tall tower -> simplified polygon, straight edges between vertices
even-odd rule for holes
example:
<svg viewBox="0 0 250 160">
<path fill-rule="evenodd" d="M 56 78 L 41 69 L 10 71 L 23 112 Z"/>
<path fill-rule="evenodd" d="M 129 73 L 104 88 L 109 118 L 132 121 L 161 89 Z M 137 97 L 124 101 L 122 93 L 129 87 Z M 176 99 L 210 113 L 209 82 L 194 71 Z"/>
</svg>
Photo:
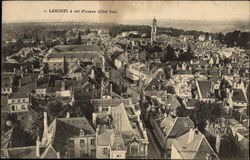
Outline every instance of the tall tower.
<svg viewBox="0 0 250 160">
<path fill-rule="evenodd" d="M 151 28 L 151 43 L 152 45 L 155 40 L 156 42 L 156 38 L 157 26 L 157 22 L 155 18 L 155 16 L 153 20 L 152 23 L 153 21 Z"/>
</svg>

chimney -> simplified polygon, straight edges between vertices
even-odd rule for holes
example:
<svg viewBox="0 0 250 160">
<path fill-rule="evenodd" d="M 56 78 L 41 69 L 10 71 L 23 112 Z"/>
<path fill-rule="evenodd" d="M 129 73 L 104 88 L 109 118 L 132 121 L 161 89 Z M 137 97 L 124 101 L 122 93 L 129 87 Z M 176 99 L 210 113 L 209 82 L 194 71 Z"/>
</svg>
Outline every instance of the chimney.
<svg viewBox="0 0 250 160">
<path fill-rule="evenodd" d="M 110 94 L 112 91 L 112 82 L 110 85 Z"/>
<path fill-rule="evenodd" d="M 48 123 L 47 112 L 44 112 L 44 122 L 43 120 L 44 124 L 44 134 L 47 135 L 48 133 Z"/>
<path fill-rule="evenodd" d="M 170 68 L 170 77 L 174 76 L 173 75 L 173 70 L 174 69 Z"/>
<path fill-rule="evenodd" d="M 217 134 L 216 137 L 216 145 L 215 143 L 216 152 L 219 153 L 220 149 L 221 136 Z"/>
<path fill-rule="evenodd" d="M 182 65 L 182 70 L 186 70 L 186 64 L 185 61 Z"/>
<path fill-rule="evenodd" d="M 36 145 L 36 157 L 40 157 L 40 141 L 39 136 L 37 136 Z"/>
<path fill-rule="evenodd" d="M 70 118 L 70 113 L 68 111 L 66 114 L 66 118 Z"/>
<path fill-rule="evenodd" d="M 90 77 L 93 79 L 95 79 L 95 76 L 94 69 L 91 69 L 91 73 Z"/>
<path fill-rule="evenodd" d="M 211 85 L 210 92 L 214 92 L 214 82 L 211 82 Z"/>
<path fill-rule="evenodd" d="M 13 82 L 13 80 L 11 76 L 10 75 L 10 79 L 11 85 Z"/>
<path fill-rule="evenodd" d="M 21 82 L 21 77 L 19 80 L 19 87 L 20 89 L 22 85 Z"/>
<path fill-rule="evenodd" d="M 61 84 L 61 91 L 65 90 L 65 81 L 62 81 Z"/>
<path fill-rule="evenodd" d="M 16 73 L 16 69 L 15 66 L 13 72 Z"/>
<path fill-rule="evenodd" d="M 195 129 L 191 128 L 190 128 L 188 140 L 188 143 L 192 142 L 194 139 L 195 133 Z"/>
<path fill-rule="evenodd" d="M 60 159 L 60 152 L 56 152 L 57 158 Z"/>
</svg>

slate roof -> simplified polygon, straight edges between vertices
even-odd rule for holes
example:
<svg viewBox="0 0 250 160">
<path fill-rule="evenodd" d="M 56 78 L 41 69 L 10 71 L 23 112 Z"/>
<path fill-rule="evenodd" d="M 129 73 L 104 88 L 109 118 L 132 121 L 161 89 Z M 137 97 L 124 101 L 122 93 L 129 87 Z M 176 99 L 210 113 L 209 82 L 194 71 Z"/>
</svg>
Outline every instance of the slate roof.
<svg viewBox="0 0 250 160">
<path fill-rule="evenodd" d="M 199 89 L 200 89 L 202 98 L 214 98 L 215 97 L 213 93 L 211 94 L 210 95 L 211 92 L 210 91 L 212 86 L 212 82 L 210 81 L 197 81 Z"/>
<path fill-rule="evenodd" d="M 77 117 L 75 118 L 56 118 L 51 124 L 48 129 L 48 132 L 52 134 L 53 135 L 52 138 L 51 144 L 55 151 L 60 152 L 61 156 L 64 157 L 67 150 L 66 146 L 67 146 L 68 143 L 67 142 L 70 137 L 74 137 L 77 136 L 77 138 L 80 134 L 80 130 L 83 129 L 85 135 L 90 135 L 95 134 L 95 131 L 88 121 L 85 117 Z M 44 134 L 43 137 L 46 137 Z"/>
<path fill-rule="evenodd" d="M 62 57 L 69 58 L 89 58 L 89 59 L 93 58 L 100 57 L 100 54 L 99 54 L 101 51 L 99 47 L 95 45 L 58 45 L 53 48 L 51 52 L 47 57 L 48 59 L 53 58 L 64 58 Z"/>
<path fill-rule="evenodd" d="M 1 95 L 1 112 L 9 112 L 10 111 L 7 101 L 8 101 L 7 96 L 5 96 Z"/>
<path fill-rule="evenodd" d="M 243 89 L 239 89 L 233 88 L 235 89 L 231 89 L 233 90 L 233 94 L 232 99 L 234 102 L 245 102 L 246 104 L 247 100 L 242 90 Z"/>
<path fill-rule="evenodd" d="M 171 118 L 171 116 L 166 116 L 168 117 L 163 117 L 155 120 L 156 124 L 161 128 L 163 134 L 167 137 L 178 137 L 187 132 L 190 128 L 194 128 L 194 125 L 191 119 L 187 117 L 181 117 Z"/>
<path fill-rule="evenodd" d="M 12 88 L 12 84 L 10 78 L 11 77 L 14 82 L 14 75 L 10 74 L 9 75 L 7 74 L 1 74 L 1 87 L 4 88 Z"/>
</svg>

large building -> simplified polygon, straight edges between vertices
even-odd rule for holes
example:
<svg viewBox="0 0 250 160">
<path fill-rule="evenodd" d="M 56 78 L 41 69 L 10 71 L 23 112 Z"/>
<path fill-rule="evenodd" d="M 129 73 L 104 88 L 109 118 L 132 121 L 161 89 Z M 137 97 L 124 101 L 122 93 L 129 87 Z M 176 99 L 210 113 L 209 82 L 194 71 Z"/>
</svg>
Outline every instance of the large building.
<svg viewBox="0 0 250 160">
<path fill-rule="evenodd" d="M 48 113 L 44 112 L 44 131 L 43 135 L 42 142 L 41 141 L 42 146 L 49 146 L 53 147 L 54 150 L 60 154 L 60 157 L 65 158 L 95 158 L 96 156 L 96 135 L 95 131 L 88 121 L 85 117 L 82 117 L 70 118 L 68 113 L 67 118 L 57 118 L 48 126 L 47 114 Z"/>
<path fill-rule="evenodd" d="M 113 159 L 117 159 L 134 158 L 134 159 L 141 158 L 146 158 L 148 153 L 148 139 L 146 131 L 143 126 L 140 119 L 140 111 L 135 109 L 132 104 L 131 99 L 93 99 L 91 103 L 95 106 L 94 108 L 95 112 L 93 114 L 93 122 L 96 127 L 96 158 L 100 158 L 105 159 L 109 158 Z"/>
<path fill-rule="evenodd" d="M 85 64 L 86 66 L 89 65 L 93 65 L 93 64 L 101 68 L 104 72 L 104 66 L 105 60 L 99 47 L 95 45 L 58 45 L 54 47 L 53 47 L 45 57 L 43 60 L 43 62 L 46 67 L 49 71 L 53 71 L 57 72 L 68 73 L 70 69 L 78 65 Z"/>
</svg>

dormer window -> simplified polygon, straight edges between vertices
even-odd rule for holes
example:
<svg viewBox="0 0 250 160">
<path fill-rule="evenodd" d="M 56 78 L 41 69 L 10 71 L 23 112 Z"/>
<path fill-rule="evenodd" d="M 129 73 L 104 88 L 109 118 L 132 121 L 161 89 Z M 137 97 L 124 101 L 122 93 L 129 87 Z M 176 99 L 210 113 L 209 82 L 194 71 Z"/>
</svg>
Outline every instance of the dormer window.
<svg viewBox="0 0 250 160">
<path fill-rule="evenodd" d="M 82 129 L 80 129 L 80 136 L 84 136 L 84 130 Z"/>
<path fill-rule="evenodd" d="M 152 86 L 152 90 L 155 90 L 155 86 L 153 84 Z"/>
<path fill-rule="evenodd" d="M 118 144 L 117 143 L 116 149 L 119 150 L 121 149 L 120 145 Z"/>
</svg>

